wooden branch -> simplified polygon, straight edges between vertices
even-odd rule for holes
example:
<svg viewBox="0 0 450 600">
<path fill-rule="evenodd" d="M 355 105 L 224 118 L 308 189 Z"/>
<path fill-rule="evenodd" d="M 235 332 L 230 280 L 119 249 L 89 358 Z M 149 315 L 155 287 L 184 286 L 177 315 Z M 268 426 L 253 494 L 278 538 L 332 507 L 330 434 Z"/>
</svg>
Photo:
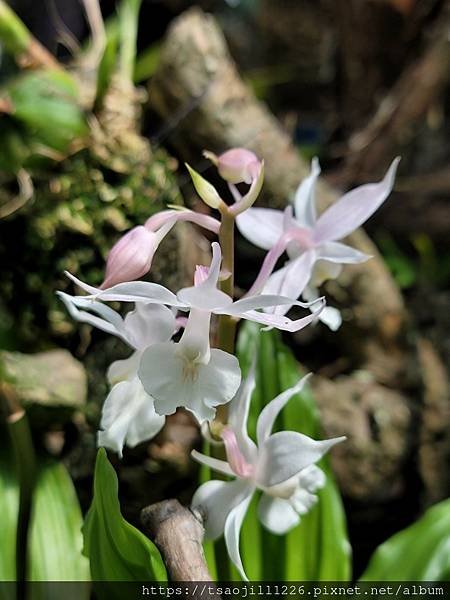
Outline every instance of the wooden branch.
<svg viewBox="0 0 450 600">
<path fill-rule="evenodd" d="M 171 581 L 212 581 L 204 556 L 202 544 L 204 531 L 202 523 L 190 510 L 184 507 L 176 500 L 167 500 L 145 507 L 141 513 L 141 520 L 145 529 L 160 550 Z"/>
<path fill-rule="evenodd" d="M 264 187 L 265 203 L 278 208 L 283 207 L 292 196 L 299 183 L 309 172 L 309 165 L 303 160 L 280 124 L 263 103 L 259 101 L 241 79 L 229 54 L 224 37 L 214 19 L 197 8 L 192 8 L 176 19 L 170 28 L 162 48 L 158 70 L 150 82 L 149 97 L 150 106 L 168 125 L 167 136 L 185 160 L 196 157 L 197 163 L 202 149 L 221 152 L 231 147 L 246 146 L 266 161 L 266 174 Z M 364 329 L 373 328 L 385 338 L 392 339 L 399 333 L 404 315 L 404 308 L 399 291 L 372 242 L 360 229 L 349 237 L 350 244 L 375 257 L 366 263 L 344 269 L 346 286 L 351 285 L 356 305 L 354 313 L 357 324 Z M 336 200 L 339 194 L 321 179 L 318 185 L 318 200 L 322 209 Z"/>
</svg>

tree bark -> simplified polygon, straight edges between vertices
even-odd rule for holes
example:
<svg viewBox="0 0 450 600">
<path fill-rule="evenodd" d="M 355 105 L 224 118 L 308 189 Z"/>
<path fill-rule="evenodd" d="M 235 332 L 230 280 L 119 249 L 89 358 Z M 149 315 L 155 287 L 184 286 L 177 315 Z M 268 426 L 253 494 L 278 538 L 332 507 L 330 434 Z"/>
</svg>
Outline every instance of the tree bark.
<svg viewBox="0 0 450 600">
<path fill-rule="evenodd" d="M 232 147 L 247 147 L 266 160 L 266 173 L 264 191 L 265 203 L 280 208 L 286 205 L 300 182 L 309 172 L 309 165 L 303 160 L 280 124 L 264 104 L 257 99 L 241 78 L 229 54 L 224 37 L 213 17 L 193 7 L 176 19 L 169 30 L 162 48 L 158 69 L 151 81 L 149 92 L 149 105 L 167 124 L 164 135 L 185 159 L 198 158 L 201 150 L 205 148 L 219 153 Z M 352 297 L 356 302 L 354 317 L 359 329 L 373 329 L 385 340 L 394 340 L 400 331 L 405 313 L 400 293 L 373 243 L 361 229 L 349 236 L 349 243 L 374 257 L 363 265 L 353 265 L 345 269 L 345 286 L 352 286 Z M 321 178 L 318 184 L 318 203 L 322 210 L 338 198 L 339 194 Z M 197 169 L 202 169 L 202 165 L 194 163 Z"/>
</svg>

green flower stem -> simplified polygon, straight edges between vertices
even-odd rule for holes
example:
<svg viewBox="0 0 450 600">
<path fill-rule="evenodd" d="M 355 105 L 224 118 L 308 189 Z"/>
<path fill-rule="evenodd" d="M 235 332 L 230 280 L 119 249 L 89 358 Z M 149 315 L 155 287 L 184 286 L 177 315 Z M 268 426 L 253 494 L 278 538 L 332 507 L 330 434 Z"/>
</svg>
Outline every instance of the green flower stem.
<svg viewBox="0 0 450 600">
<path fill-rule="evenodd" d="M 123 0 L 120 6 L 119 13 L 120 57 L 119 55 L 119 70 L 121 75 L 128 81 L 132 82 L 133 78 L 136 58 L 136 48 L 139 14 L 141 4 L 141 0 Z"/>
<path fill-rule="evenodd" d="M 222 251 L 222 270 L 226 273 L 227 277 L 221 282 L 221 290 L 233 298 L 234 294 L 234 228 L 235 220 L 233 215 L 226 208 L 222 212 L 222 219 L 219 234 L 219 241 Z M 226 315 L 220 315 L 218 325 L 218 347 L 227 352 L 233 354 L 235 350 L 235 342 L 237 319 Z M 223 405 L 218 407 L 215 420 L 223 424 L 227 423 L 228 417 L 228 407 Z"/>
<path fill-rule="evenodd" d="M 28 420 L 25 412 L 20 406 L 10 385 L 3 383 L 0 388 L 0 397 L 3 401 L 7 414 L 7 423 L 13 446 L 20 489 L 16 541 L 16 573 L 18 598 L 25 598 L 24 588 L 27 574 L 27 557 L 28 537 L 31 515 L 33 494 L 36 478 L 36 459 Z"/>
<path fill-rule="evenodd" d="M 24 24 L 4 0 L 0 0 L 0 40 L 7 52 L 13 55 L 19 64 L 28 67 L 38 67 L 43 66 L 53 68 L 62 68 L 59 64 L 47 49 L 40 44 L 32 35 Z"/>
</svg>

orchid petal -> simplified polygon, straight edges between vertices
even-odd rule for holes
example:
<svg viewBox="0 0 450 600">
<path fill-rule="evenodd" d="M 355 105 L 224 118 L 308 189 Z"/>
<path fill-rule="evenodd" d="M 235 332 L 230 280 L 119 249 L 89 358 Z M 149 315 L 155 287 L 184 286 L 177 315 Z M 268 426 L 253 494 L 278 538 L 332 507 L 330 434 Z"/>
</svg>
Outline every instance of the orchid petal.
<svg viewBox="0 0 450 600">
<path fill-rule="evenodd" d="M 133 380 L 120 382 L 113 387 L 105 400 L 102 411 L 102 417 L 100 426 L 102 430 L 98 434 L 98 444 L 115 450 L 121 457 L 124 443 L 131 447 L 141 442 L 152 438 L 160 431 L 164 424 L 165 418 L 156 414 L 154 408 L 152 399 L 145 392 L 136 376 Z"/>
<path fill-rule="evenodd" d="M 259 163 L 255 163 L 255 167 L 257 170 L 257 176 L 252 181 L 248 192 L 237 202 L 229 207 L 229 212 L 236 216 L 249 209 L 255 202 L 259 195 L 263 185 L 264 179 L 264 160 Z"/>
<path fill-rule="evenodd" d="M 114 385 L 125 380 L 131 380 L 136 376 L 140 361 L 141 356 L 141 352 L 137 351 L 131 354 L 131 356 L 126 359 L 115 360 L 109 367 L 107 371 L 107 379 L 110 385 Z"/>
<path fill-rule="evenodd" d="M 169 341 L 176 329 L 176 322 L 175 317 L 172 311 L 164 305 L 150 304 L 142 304 L 138 303 L 133 311 L 128 312 L 124 320 L 124 327 L 128 338 L 136 349 L 144 349 L 154 343 Z"/>
<path fill-rule="evenodd" d="M 287 234 L 283 234 L 265 256 L 263 263 L 257 277 L 246 295 L 247 296 L 251 296 L 261 292 L 265 287 L 278 261 L 287 248 L 290 238 Z M 279 288 L 274 288 L 276 294 Z"/>
<path fill-rule="evenodd" d="M 207 278 L 203 282 L 196 286 L 185 288 L 179 291 L 177 295 L 180 301 L 193 307 L 205 310 L 211 310 L 219 306 L 226 306 L 232 303 L 232 299 L 225 293 L 217 289 L 222 258 L 221 248 L 217 242 L 212 242 L 212 251 L 213 255 Z"/>
<path fill-rule="evenodd" d="M 302 470 L 299 476 L 299 485 L 306 490 L 311 493 L 315 493 L 319 489 L 323 488 L 326 482 L 326 478 L 324 472 L 320 468 L 315 465 L 312 465 Z"/>
<path fill-rule="evenodd" d="M 273 533 L 279 535 L 284 535 L 300 523 L 300 518 L 288 500 L 283 498 L 273 497 L 263 493 L 260 499 L 258 507 L 258 515 L 260 520 L 264 527 Z"/>
<path fill-rule="evenodd" d="M 236 506 L 232 510 L 229 514 L 225 522 L 224 533 L 226 546 L 230 559 L 238 570 L 242 578 L 246 581 L 249 581 L 245 573 L 240 555 L 239 546 L 240 531 L 253 494 L 253 488 L 249 486 L 248 491 L 248 495 Z"/>
<path fill-rule="evenodd" d="M 253 244 L 263 249 L 268 250 L 274 246 L 283 233 L 283 211 L 273 209 L 255 208 L 250 208 L 236 217 L 236 225 L 241 234 Z"/>
<path fill-rule="evenodd" d="M 345 244 L 338 242 L 324 242 L 318 249 L 318 257 L 319 259 L 342 264 L 355 264 L 364 262 L 372 257 Z"/>
<path fill-rule="evenodd" d="M 325 306 L 325 302 L 321 299 L 318 303 L 318 308 L 311 315 L 295 320 L 293 320 L 283 315 L 268 313 L 264 313 L 252 310 L 237 314 L 232 313 L 234 316 L 266 325 L 270 328 L 274 327 L 280 330 L 295 332 L 300 330 L 318 319 L 321 312 Z"/>
<path fill-rule="evenodd" d="M 246 378 L 242 382 L 236 395 L 232 400 L 229 406 L 229 411 L 228 424 L 235 433 L 239 446 L 244 456 L 248 462 L 253 462 L 256 457 L 257 449 L 255 444 L 248 434 L 247 429 L 247 423 L 251 398 L 253 392 L 255 388 L 255 374 L 256 364 L 254 361 Z"/>
<path fill-rule="evenodd" d="M 265 488 L 269 488 L 289 480 L 303 469 L 316 462 L 332 447 L 346 438 L 343 437 L 318 441 L 296 432 L 282 431 L 270 436 L 259 449 L 259 455 L 256 476 L 259 485 Z"/>
<path fill-rule="evenodd" d="M 311 164 L 311 174 L 301 182 L 296 192 L 294 202 L 296 219 L 300 225 L 313 228 L 315 224 L 316 220 L 315 191 L 315 187 L 317 179 L 321 171 L 317 157 L 314 157 Z"/>
<path fill-rule="evenodd" d="M 220 221 L 210 216 L 187 209 L 183 208 L 179 210 L 167 210 L 157 213 L 148 219 L 145 224 L 145 228 L 153 231 L 157 230 L 168 222 L 173 220 L 174 222 L 183 221 L 191 222 L 217 234 L 218 234 L 220 227 Z"/>
<path fill-rule="evenodd" d="M 83 289 L 90 294 L 86 296 L 80 298 L 107 301 L 134 302 L 143 302 L 149 304 L 164 304 L 182 309 L 188 308 L 188 306 L 179 301 L 175 295 L 163 286 L 155 283 L 141 281 L 127 282 L 121 283 L 104 290 L 87 285 L 69 273 L 66 273 L 68 277 Z"/>
<path fill-rule="evenodd" d="M 206 364 L 210 359 L 210 330 L 211 312 L 198 309 L 191 309 L 183 334 L 177 346 L 179 350 L 189 359 Z"/>
<path fill-rule="evenodd" d="M 308 374 L 299 380 L 299 382 L 294 386 L 281 393 L 264 407 L 258 418 L 257 425 L 257 440 L 258 446 L 262 446 L 271 433 L 275 422 L 280 412 L 291 398 L 302 390 L 310 375 Z"/>
<path fill-rule="evenodd" d="M 191 453 L 192 458 L 201 464 L 202 464 L 215 471 L 227 476 L 236 477 L 228 462 L 209 456 L 202 454 L 195 450 L 194 449 Z"/>
<path fill-rule="evenodd" d="M 247 481 L 237 480 L 229 482 L 213 480 L 207 482 L 200 486 L 194 495 L 191 504 L 191 509 L 199 511 L 203 518 L 203 523 L 205 530 L 205 538 L 209 540 L 215 540 L 224 532 L 225 524 L 227 518 L 231 511 L 247 497 L 249 493 L 249 485 Z"/>
<path fill-rule="evenodd" d="M 241 375 L 238 361 L 236 357 L 221 350 L 211 349 L 210 359 L 207 364 L 197 363 L 190 357 L 184 355 L 178 344 L 169 342 L 161 344 L 154 344 L 144 351 L 138 373 L 145 390 L 155 399 L 155 406 L 157 413 L 166 415 L 174 413 L 177 407 L 182 406 L 193 413 L 200 423 L 214 418 L 216 406 L 230 401 L 235 394 L 240 384 Z"/>
<path fill-rule="evenodd" d="M 300 255 L 299 257 L 293 260 L 284 268 L 280 274 L 274 273 L 268 280 L 263 292 L 273 291 L 271 293 L 277 293 L 283 296 L 291 298 L 295 300 L 300 297 L 310 279 L 313 267 L 317 257 L 315 250 L 309 250 Z M 286 314 L 293 304 L 276 307 L 275 313 L 281 315 Z"/>
<path fill-rule="evenodd" d="M 254 310 L 278 306 L 286 305 L 290 307 L 294 305 L 306 308 L 310 307 L 312 303 L 293 300 L 293 298 L 274 294 L 260 294 L 262 295 L 248 296 L 233 303 L 231 306 L 223 308 L 218 308 L 213 311 L 217 314 L 239 315 L 250 310 Z"/>
<path fill-rule="evenodd" d="M 89 300 L 84 297 L 71 296 L 63 292 L 57 292 L 58 297 L 62 300 L 68 311 L 71 317 L 80 322 L 86 323 L 110 334 L 120 337 L 126 341 L 126 337 L 124 334 L 124 323 L 122 317 L 115 311 L 109 307 L 93 300 Z M 100 315 L 100 317 L 92 314 L 86 311 L 91 311 Z M 78 310 L 84 308 L 88 310 Z"/>
<path fill-rule="evenodd" d="M 342 317 L 340 312 L 336 307 L 326 306 L 321 312 L 318 318 L 325 325 L 332 331 L 337 331 L 340 327 L 342 323 Z"/>
<path fill-rule="evenodd" d="M 318 218 L 314 231 L 315 243 L 320 243 L 342 239 L 364 223 L 379 207 L 387 198 L 392 190 L 396 172 L 400 158 L 395 158 L 385 176 L 381 182 L 363 185 L 352 190 L 344 195 Z"/>
</svg>

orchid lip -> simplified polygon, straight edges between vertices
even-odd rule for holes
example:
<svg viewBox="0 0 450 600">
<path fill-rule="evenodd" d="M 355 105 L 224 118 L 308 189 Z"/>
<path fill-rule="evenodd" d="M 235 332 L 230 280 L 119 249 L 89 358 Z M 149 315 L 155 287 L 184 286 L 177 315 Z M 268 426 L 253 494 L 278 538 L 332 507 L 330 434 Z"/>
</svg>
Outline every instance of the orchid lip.
<svg viewBox="0 0 450 600">
<path fill-rule="evenodd" d="M 255 472 L 254 465 L 248 463 L 240 450 L 235 434 L 230 427 L 225 427 L 222 432 L 221 436 L 224 442 L 225 446 L 228 463 L 233 471 L 238 477 L 245 478 L 251 478 Z"/>
</svg>

